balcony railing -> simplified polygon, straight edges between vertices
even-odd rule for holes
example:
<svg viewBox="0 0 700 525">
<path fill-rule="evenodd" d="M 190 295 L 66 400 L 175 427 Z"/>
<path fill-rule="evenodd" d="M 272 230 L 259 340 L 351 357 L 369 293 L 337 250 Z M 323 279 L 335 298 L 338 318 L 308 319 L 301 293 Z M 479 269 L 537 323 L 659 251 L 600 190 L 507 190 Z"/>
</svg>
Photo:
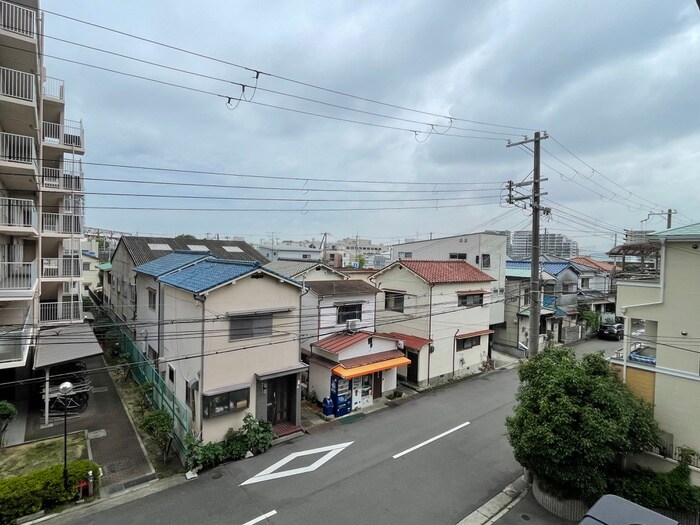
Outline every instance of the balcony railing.
<svg viewBox="0 0 700 525">
<path fill-rule="evenodd" d="M 43 167 L 42 172 L 42 186 L 45 188 L 58 189 L 72 191 L 83 191 L 82 166 L 81 161 L 63 161 L 60 167 L 56 168 L 52 167 Z"/>
<path fill-rule="evenodd" d="M 82 301 L 73 301 L 71 302 L 44 302 L 40 303 L 40 322 L 45 323 L 67 321 L 83 321 Z"/>
<path fill-rule="evenodd" d="M 79 258 L 42 258 L 42 270 L 41 274 L 42 278 L 65 278 L 82 277 L 82 260 Z"/>
<path fill-rule="evenodd" d="M 51 77 L 45 77 L 43 84 L 43 89 L 42 89 L 44 97 L 53 98 L 58 100 L 65 101 L 64 80 Z"/>
<path fill-rule="evenodd" d="M 0 290 L 31 290 L 36 282 L 37 277 L 36 264 L 33 260 L 32 262 L 0 262 Z"/>
<path fill-rule="evenodd" d="M 61 234 L 82 234 L 83 222 L 83 217 L 79 215 L 63 213 L 42 213 L 42 231 Z"/>
<path fill-rule="evenodd" d="M 29 136 L 19 135 L 10 133 L 0 132 L 0 159 L 11 162 L 33 165 L 36 169 L 36 164 L 34 138 Z"/>
<path fill-rule="evenodd" d="M 36 12 L 13 3 L 2 1 L 0 3 L 0 28 L 4 30 L 13 32 L 32 39 L 36 39 Z"/>
<path fill-rule="evenodd" d="M 34 75 L 29 73 L 3 67 L 0 67 L 0 95 L 13 98 L 20 99 L 25 101 L 34 102 Z"/>
<path fill-rule="evenodd" d="M 34 201 L 27 199 L 0 198 L 0 226 L 13 227 L 23 227 L 36 228 L 37 219 L 37 213 Z"/>
<path fill-rule="evenodd" d="M 69 147 L 84 148 L 84 139 L 82 122 L 66 120 L 63 124 L 48 122 L 43 122 L 43 141 L 52 144 L 58 144 Z"/>
<path fill-rule="evenodd" d="M 0 332 L 0 363 L 21 360 L 27 355 L 28 349 L 31 342 L 33 326 L 33 307 L 29 306 L 21 328 L 10 330 Z"/>
</svg>

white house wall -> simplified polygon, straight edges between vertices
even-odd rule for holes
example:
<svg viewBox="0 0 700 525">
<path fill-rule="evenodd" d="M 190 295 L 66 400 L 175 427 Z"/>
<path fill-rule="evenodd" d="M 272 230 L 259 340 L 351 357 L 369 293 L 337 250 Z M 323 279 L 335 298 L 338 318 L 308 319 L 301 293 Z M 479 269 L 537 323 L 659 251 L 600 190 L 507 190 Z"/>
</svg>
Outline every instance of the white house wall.
<svg viewBox="0 0 700 525">
<path fill-rule="evenodd" d="M 298 331 L 299 289 L 267 275 L 261 279 L 242 278 L 234 284 L 230 284 L 209 293 L 205 305 L 205 334 L 204 391 L 247 383 L 250 388 L 249 405 L 248 409 L 221 416 L 204 419 L 204 441 L 221 441 L 228 428 L 240 426 L 246 411 L 263 418 L 267 407 L 256 407 L 256 374 L 291 367 L 299 363 Z M 198 378 L 200 363 L 201 338 L 191 335 L 201 329 L 198 322 L 166 324 L 164 348 L 165 359 L 187 356 L 194 357 L 171 363 L 177 374 L 174 389 L 178 398 L 185 401 L 185 380 L 194 381 Z M 273 336 L 229 342 L 229 318 L 225 315 L 271 308 L 288 308 L 292 311 L 273 314 Z M 191 293 L 165 285 L 165 320 L 201 319 L 201 308 Z M 196 401 L 196 414 L 201 410 L 198 395 Z"/>
<path fill-rule="evenodd" d="M 145 355 L 148 355 L 148 345 L 158 352 L 158 303 L 160 299 L 158 292 L 159 284 L 152 276 L 141 274 L 137 274 L 136 280 L 137 298 L 136 320 L 135 331 L 135 341 Z M 156 291 L 156 309 L 152 311 L 149 307 L 149 288 Z"/>
</svg>

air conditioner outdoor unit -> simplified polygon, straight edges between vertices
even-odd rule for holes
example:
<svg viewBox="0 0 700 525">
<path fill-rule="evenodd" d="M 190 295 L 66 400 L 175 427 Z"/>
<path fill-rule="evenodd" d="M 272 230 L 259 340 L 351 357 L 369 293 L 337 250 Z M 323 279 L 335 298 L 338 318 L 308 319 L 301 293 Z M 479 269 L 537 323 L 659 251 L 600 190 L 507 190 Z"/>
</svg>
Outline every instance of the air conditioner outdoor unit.
<svg viewBox="0 0 700 525">
<path fill-rule="evenodd" d="M 346 321 L 346 327 L 347 331 L 352 332 L 356 332 L 358 329 L 359 324 L 359 320 L 357 319 L 351 319 Z"/>
</svg>

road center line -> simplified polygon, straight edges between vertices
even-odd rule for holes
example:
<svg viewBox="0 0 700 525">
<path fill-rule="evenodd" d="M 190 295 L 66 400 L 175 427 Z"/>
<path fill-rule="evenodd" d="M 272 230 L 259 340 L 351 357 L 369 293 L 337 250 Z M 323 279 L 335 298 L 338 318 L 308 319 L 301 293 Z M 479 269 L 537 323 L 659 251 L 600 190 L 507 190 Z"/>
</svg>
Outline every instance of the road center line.
<svg viewBox="0 0 700 525">
<path fill-rule="evenodd" d="M 269 512 L 254 519 L 243 524 L 244 525 L 253 525 L 262 521 L 268 518 L 277 514 L 276 510 L 273 510 Z"/>
<path fill-rule="evenodd" d="M 394 459 L 397 459 L 420 448 L 452 433 L 456 431 L 469 425 L 470 423 L 468 421 L 455 427 L 442 433 L 419 444 L 403 451 L 393 456 Z"/>
</svg>

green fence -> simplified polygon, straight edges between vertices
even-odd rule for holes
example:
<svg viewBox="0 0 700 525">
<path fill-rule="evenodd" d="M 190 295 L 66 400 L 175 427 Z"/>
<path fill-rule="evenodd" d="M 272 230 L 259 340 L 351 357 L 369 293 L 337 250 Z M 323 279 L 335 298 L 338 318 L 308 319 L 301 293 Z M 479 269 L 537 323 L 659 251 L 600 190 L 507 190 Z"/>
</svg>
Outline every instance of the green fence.
<svg viewBox="0 0 700 525">
<path fill-rule="evenodd" d="M 173 443 L 183 461 L 186 457 L 185 436 L 189 433 L 192 417 L 189 407 L 178 399 L 160 375 L 158 371 L 121 327 L 121 321 L 115 318 L 113 313 L 105 309 L 112 320 L 120 329 L 119 341 L 121 354 L 129 359 L 131 375 L 138 384 L 142 385 L 150 383 L 152 388 L 148 398 L 155 409 L 162 409 L 170 413 L 174 420 Z"/>
</svg>

